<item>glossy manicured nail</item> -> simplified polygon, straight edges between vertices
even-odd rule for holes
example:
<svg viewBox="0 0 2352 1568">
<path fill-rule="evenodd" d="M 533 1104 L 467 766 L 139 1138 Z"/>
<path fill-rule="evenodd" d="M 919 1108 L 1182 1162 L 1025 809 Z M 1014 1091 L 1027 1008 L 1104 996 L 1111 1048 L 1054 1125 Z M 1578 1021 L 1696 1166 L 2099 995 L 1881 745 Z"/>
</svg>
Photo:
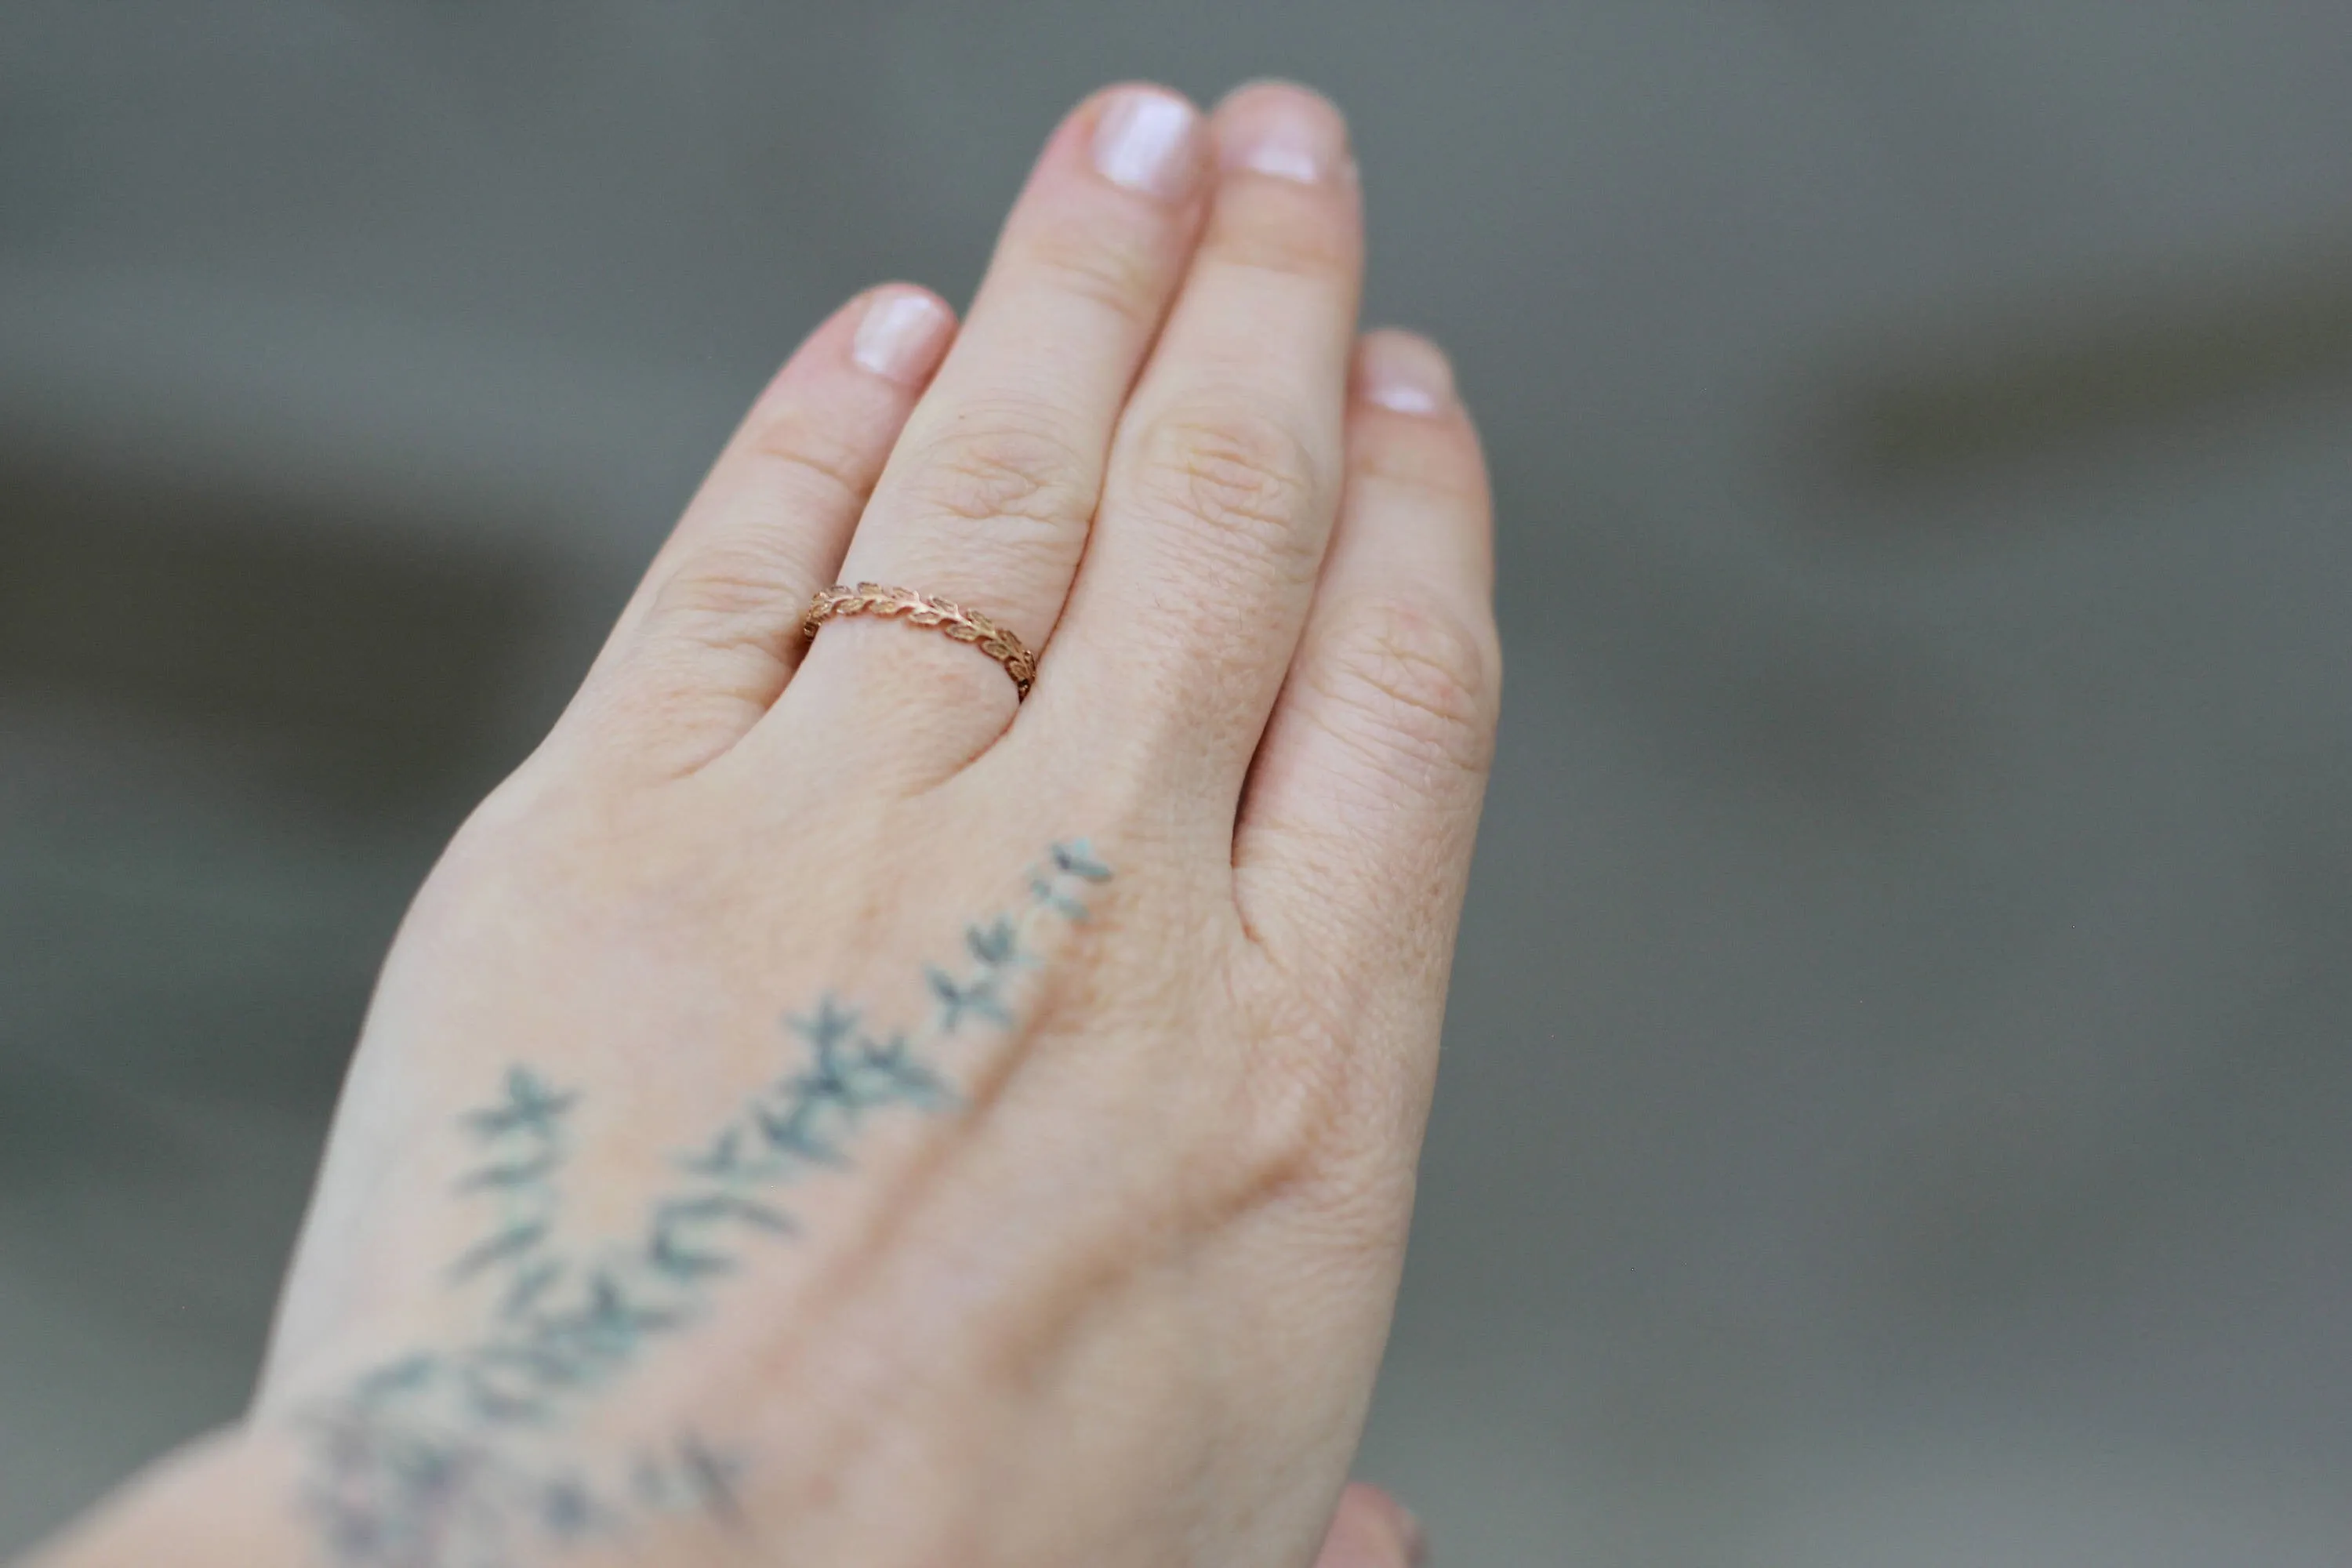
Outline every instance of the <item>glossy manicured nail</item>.
<svg viewBox="0 0 2352 1568">
<path fill-rule="evenodd" d="M 1228 166 L 1304 184 L 1316 184 L 1335 173 L 1347 160 L 1347 134 L 1344 121 L 1328 103 L 1302 89 L 1276 86 L 1241 90 L 1220 117 L 1220 146 L 1223 162 Z"/>
<path fill-rule="evenodd" d="M 1360 362 L 1360 391 L 1366 401 L 1394 412 L 1423 416 L 1436 415 L 1452 405 L 1454 395 L 1452 373 L 1444 354 L 1427 340 L 1407 332 L 1383 331 L 1366 339 Z"/>
<path fill-rule="evenodd" d="M 867 304 L 855 333 L 852 353 L 856 363 L 872 373 L 904 384 L 923 381 L 935 364 L 951 325 L 950 312 L 929 296 L 911 290 L 893 290 L 876 295 Z"/>
<path fill-rule="evenodd" d="M 1115 95 L 1099 114 L 1091 150 L 1097 170 L 1115 184 L 1169 201 L 1180 200 L 1189 193 L 1198 174 L 1198 113 L 1190 103 L 1171 94 L 1149 89 L 1126 89 Z"/>
</svg>

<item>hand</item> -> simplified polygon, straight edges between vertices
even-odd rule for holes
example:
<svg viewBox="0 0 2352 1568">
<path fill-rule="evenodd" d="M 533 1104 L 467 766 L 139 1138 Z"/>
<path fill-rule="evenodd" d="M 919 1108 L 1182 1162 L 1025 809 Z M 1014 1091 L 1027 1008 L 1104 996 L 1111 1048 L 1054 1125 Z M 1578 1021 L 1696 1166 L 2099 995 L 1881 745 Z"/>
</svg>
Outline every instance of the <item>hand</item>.
<svg viewBox="0 0 2352 1568">
<path fill-rule="evenodd" d="M 1399 332 L 1357 337 L 1360 194 L 1339 116 L 1303 89 L 1262 84 L 1202 120 L 1171 93 L 1123 88 L 1090 100 L 1054 135 L 1016 206 L 966 325 L 918 289 L 877 289 L 821 327 L 761 395 L 696 497 L 556 731 L 460 831 L 405 921 L 370 1011 L 251 1425 L 212 1462 L 287 1499 L 247 1549 L 364 1568 L 460 1568 L 526 1561 L 903 1564 L 1309 1563 L 1332 1522 L 1380 1358 L 1401 1261 L 1458 910 L 1485 782 L 1499 679 L 1481 458 L 1436 350 Z M 1027 700 L 982 647 L 877 615 L 800 625 L 814 592 L 836 581 L 904 586 L 974 609 L 1042 654 Z M 1372 1494 L 1352 1494 L 1325 1563 L 1402 1562 L 1405 1538 Z"/>
</svg>

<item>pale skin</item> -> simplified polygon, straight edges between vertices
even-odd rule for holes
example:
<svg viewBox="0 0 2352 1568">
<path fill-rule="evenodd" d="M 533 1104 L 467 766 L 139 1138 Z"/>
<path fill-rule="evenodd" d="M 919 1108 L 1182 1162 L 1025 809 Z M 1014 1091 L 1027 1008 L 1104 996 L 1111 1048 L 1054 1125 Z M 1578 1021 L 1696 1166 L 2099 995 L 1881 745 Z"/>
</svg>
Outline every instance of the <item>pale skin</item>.
<svg viewBox="0 0 2352 1568">
<path fill-rule="evenodd" d="M 1257 83 L 1204 115 L 1163 89 L 1127 85 L 1089 98 L 1046 144 L 964 322 L 923 290 L 892 284 L 852 300 L 792 356 L 722 452 L 555 731 L 461 829 L 404 921 L 373 1003 L 249 1419 L 165 1462 L 33 1560 L 43 1568 L 170 1563 L 439 1568 L 548 1563 L 1403 1567 L 1419 1550 L 1410 1518 L 1381 1491 L 1346 1484 L 1393 1302 L 1499 688 L 1486 477 L 1440 352 L 1409 333 L 1360 331 L 1360 189 L 1339 113 L 1304 89 Z M 799 621 L 816 589 L 858 580 L 914 587 L 983 612 L 1042 654 L 1028 700 L 980 649 L 898 620 Z"/>
</svg>

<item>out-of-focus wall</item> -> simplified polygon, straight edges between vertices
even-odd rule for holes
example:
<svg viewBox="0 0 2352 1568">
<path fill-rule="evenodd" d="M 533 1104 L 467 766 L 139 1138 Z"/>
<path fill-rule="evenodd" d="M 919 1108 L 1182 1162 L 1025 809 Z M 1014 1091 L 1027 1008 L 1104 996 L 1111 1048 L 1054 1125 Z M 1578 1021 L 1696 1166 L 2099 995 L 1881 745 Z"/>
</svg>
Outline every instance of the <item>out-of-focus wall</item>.
<svg viewBox="0 0 2352 1568">
<path fill-rule="evenodd" d="M 531 743 L 743 398 L 835 299 L 892 274 L 967 292 L 1031 150 L 1066 103 L 1112 76 L 1155 76 L 1207 98 L 1250 74 L 1295 74 L 1334 91 L 1354 116 L 1371 207 L 1371 315 L 1433 329 L 1454 349 L 1498 471 L 1510 689 L 1500 768 L 1464 943 L 1412 1268 L 1362 1468 L 1402 1491 L 1455 1563 L 2341 1566 L 2352 1538 L 2352 11 L 2164 0 L 1342 4 L 436 5 L 227 0 L 202 6 L 16 1 L 0 16 L 0 1549 L 28 1542 L 140 1460 L 238 1408 L 341 1061 L 400 905 L 468 802 Z"/>
</svg>

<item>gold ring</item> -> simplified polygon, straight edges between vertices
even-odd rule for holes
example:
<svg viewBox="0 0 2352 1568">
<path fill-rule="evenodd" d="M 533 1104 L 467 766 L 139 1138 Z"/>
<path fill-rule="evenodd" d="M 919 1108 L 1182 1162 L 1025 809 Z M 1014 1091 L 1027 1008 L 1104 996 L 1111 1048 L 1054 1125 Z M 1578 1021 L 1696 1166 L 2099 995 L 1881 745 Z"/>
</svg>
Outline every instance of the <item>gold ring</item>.
<svg viewBox="0 0 2352 1568">
<path fill-rule="evenodd" d="M 907 589 L 866 582 L 851 586 L 838 584 L 817 592 L 802 620 L 803 636 L 812 639 L 826 620 L 860 615 L 905 619 L 912 625 L 939 631 L 953 640 L 971 645 L 1001 664 L 1014 683 L 1018 699 L 1025 700 L 1034 680 L 1037 658 L 1019 638 L 983 616 L 940 598 Z"/>
</svg>

